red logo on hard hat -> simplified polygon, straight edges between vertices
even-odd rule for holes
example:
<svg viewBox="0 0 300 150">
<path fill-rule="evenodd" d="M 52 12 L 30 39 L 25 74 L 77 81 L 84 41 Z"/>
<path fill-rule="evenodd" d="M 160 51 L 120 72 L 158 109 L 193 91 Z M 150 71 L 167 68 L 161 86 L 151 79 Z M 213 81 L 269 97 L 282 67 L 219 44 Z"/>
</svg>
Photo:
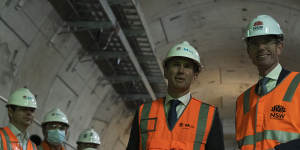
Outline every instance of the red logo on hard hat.
<svg viewBox="0 0 300 150">
<path fill-rule="evenodd" d="M 263 25 L 263 22 L 259 21 L 258 21 L 256 22 L 255 22 L 253 26 L 256 26 Z"/>
</svg>

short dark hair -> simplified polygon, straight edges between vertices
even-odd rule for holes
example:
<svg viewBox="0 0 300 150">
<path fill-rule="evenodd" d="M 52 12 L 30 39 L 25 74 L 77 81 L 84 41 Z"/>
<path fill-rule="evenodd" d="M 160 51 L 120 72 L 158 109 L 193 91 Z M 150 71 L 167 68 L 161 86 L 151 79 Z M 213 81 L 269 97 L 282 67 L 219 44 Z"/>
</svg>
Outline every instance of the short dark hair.
<svg viewBox="0 0 300 150">
<path fill-rule="evenodd" d="M 11 108 L 14 112 L 15 111 L 17 106 L 13 105 L 6 105 L 7 108 Z"/>
<path fill-rule="evenodd" d="M 194 60 L 187 58 L 187 59 L 191 60 L 192 64 L 193 62 L 193 68 L 195 69 L 193 69 L 195 73 L 199 73 L 201 70 L 201 68 L 197 65 L 199 64 L 196 64 Z M 168 65 L 171 60 L 177 57 L 180 57 L 181 56 L 176 56 L 176 57 L 172 57 L 172 58 L 166 60 L 163 65 L 165 65 L 162 67 L 167 68 Z"/>
</svg>

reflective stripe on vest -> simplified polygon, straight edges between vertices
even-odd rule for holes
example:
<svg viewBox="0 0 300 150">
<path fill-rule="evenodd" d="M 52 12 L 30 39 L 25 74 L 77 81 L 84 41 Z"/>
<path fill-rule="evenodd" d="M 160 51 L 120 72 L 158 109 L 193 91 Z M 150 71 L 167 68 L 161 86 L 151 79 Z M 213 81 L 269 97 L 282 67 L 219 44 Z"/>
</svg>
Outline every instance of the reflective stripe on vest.
<svg viewBox="0 0 300 150">
<path fill-rule="evenodd" d="M 259 142 L 265 140 L 275 140 L 279 142 L 284 142 L 289 141 L 300 138 L 300 134 L 298 133 L 292 133 L 283 131 L 271 130 L 265 130 L 265 131 L 257 133 L 255 134 L 257 135 L 250 135 L 243 138 L 242 140 L 238 141 L 238 145 L 240 146 L 245 145 L 253 145 L 257 142 Z"/>
<path fill-rule="evenodd" d="M 292 99 L 296 90 L 296 88 L 297 88 L 300 81 L 300 74 L 298 73 L 294 78 L 289 86 L 285 95 L 283 99 L 285 101 L 286 101 L 290 102 Z"/>
<path fill-rule="evenodd" d="M 5 150 L 11 150 L 11 145 L 9 141 L 10 141 L 8 135 L 4 129 L 2 128 L 1 127 L 0 132 L 1 136 L 3 145 L 2 145 L 4 149 Z"/>
<path fill-rule="evenodd" d="M 198 121 L 196 135 L 195 141 L 203 141 L 203 139 L 206 127 L 208 111 L 209 111 L 209 105 L 204 103 L 202 103 L 201 106 L 198 117 Z M 194 150 L 199 150 L 201 146 L 201 143 L 197 142 L 195 142 L 194 145 Z"/>
<path fill-rule="evenodd" d="M 28 142 L 28 144 L 31 143 L 33 150 L 37 150 L 37 149 L 36 145 L 32 142 Z M 27 146 L 28 146 L 28 145 L 27 144 Z M 27 147 L 27 149 L 28 149 L 28 148 Z"/>
<path fill-rule="evenodd" d="M 13 134 L 8 127 L 4 127 L 6 128 L 0 128 L 0 133 L 3 145 L 4 150 L 21 150 L 23 149 L 19 143 L 18 139 Z M 27 146 L 27 150 L 37 150 L 35 143 L 34 145 L 28 138 Z M 18 145 L 17 147 L 21 147 L 17 149 L 14 149 L 15 147 L 11 145 Z M 9 134 L 12 134 L 10 137 Z M 10 132 L 12 133 L 9 133 Z"/>
<path fill-rule="evenodd" d="M 203 103 L 202 102 L 198 116 L 198 120 L 197 125 L 196 134 L 193 146 L 193 150 L 200 150 L 201 146 L 205 133 L 207 127 L 207 121 L 210 105 Z M 151 109 L 152 103 L 146 103 L 148 104 L 144 104 L 142 109 L 141 116 L 140 124 L 141 140 L 141 146 L 142 150 L 146 150 L 146 148 L 148 137 L 147 133 L 148 131 L 148 120 L 150 120 L 154 118 L 149 118 L 149 113 Z M 215 112 L 216 111 L 212 112 L 215 113 Z M 143 133 L 145 134 L 142 134 Z"/>
<path fill-rule="evenodd" d="M 250 99 L 249 101 L 250 97 L 251 88 L 250 88 L 246 91 L 245 91 L 244 95 L 244 99 L 243 106 L 244 104 L 243 108 L 244 107 L 243 111 L 244 109 L 244 113 L 245 115 L 248 111 L 249 113 L 250 105 Z"/>
<path fill-rule="evenodd" d="M 147 132 L 148 120 L 147 122 L 148 118 L 148 115 L 151 109 L 152 103 L 147 103 L 145 104 L 144 105 L 142 110 L 141 119 L 141 121 L 140 120 L 141 125 L 140 126 L 141 130 L 141 142 L 142 150 L 146 150 L 146 141 L 147 143 L 148 135 L 146 134 L 142 134 L 143 133 Z M 142 120 L 146 120 L 144 121 L 142 121 Z"/>
</svg>

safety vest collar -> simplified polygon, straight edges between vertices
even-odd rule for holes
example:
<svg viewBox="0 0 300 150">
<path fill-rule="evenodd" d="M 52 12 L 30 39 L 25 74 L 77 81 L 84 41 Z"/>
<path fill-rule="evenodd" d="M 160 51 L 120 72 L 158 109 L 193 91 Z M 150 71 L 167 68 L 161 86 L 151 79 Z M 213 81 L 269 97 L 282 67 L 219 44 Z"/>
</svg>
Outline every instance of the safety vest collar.
<svg viewBox="0 0 300 150">
<path fill-rule="evenodd" d="M 45 140 L 43 141 L 42 142 L 40 146 L 39 145 L 39 150 L 51 150 L 50 147 L 50 146 Z M 62 145 L 57 149 L 60 150 L 64 150 L 64 148 Z"/>
<path fill-rule="evenodd" d="M 300 73 L 297 73 L 289 85 L 287 90 L 283 98 L 283 101 L 291 102 L 299 83 L 300 83 Z M 243 108 L 245 115 L 248 111 L 249 113 L 250 105 L 250 97 L 252 92 L 251 92 L 253 89 L 254 91 L 257 84 L 247 89 L 244 93 L 244 100 L 243 104 L 244 110 Z M 275 87 L 269 94 L 274 91 L 277 87 Z M 293 75 L 293 73 L 291 73 L 287 76 Z M 259 96 L 254 92 L 255 96 Z M 280 85 L 281 84 L 277 85 L 280 86 Z M 281 82 L 282 83 L 285 81 Z"/>
<path fill-rule="evenodd" d="M 141 138 L 141 142 L 140 144 L 142 148 L 142 150 L 146 150 L 146 144 L 148 137 L 148 136 L 147 132 L 149 131 L 147 127 L 148 127 L 148 120 L 151 119 L 156 119 L 154 118 L 148 118 L 148 115 L 151 109 L 152 103 L 147 103 L 145 104 L 144 104 L 141 115 L 140 126 Z M 155 121 L 155 125 L 156 127 L 156 123 Z M 154 130 L 156 128 L 155 126 Z"/>
<path fill-rule="evenodd" d="M 194 140 L 193 149 L 195 150 L 199 150 L 203 142 L 206 130 L 207 130 L 207 122 L 208 116 L 210 109 L 210 105 L 205 103 L 202 103 L 200 107 L 200 110 L 198 115 L 198 119 L 196 131 L 196 135 Z M 156 127 L 156 124 L 157 118 L 149 118 L 149 113 L 153 104 L 154 103 L 146 103 L 145 105 L 144 103 L 142 110 L 141 109 L 140 124 L 140 131 L 141 135 L 140 144 L 142 150 L 146 150 L 146 148 L 148 137 L 148 132 L 152 132 L 151 128 L 149 131 L 148 126 L 149 121 L 154 121 L 154 125 L 153 129 L 157 128 Z M 160 101 L 162 104 L 161 106 L 163 106 L 163 98 L 156 101 Z M 197 101 L 193 99 L 191 99 L 189 103 L 190 106 L 191 101 Z M 187 108 L 186 108 L 182 114 L 181 114 L 182 116 L 185 112 Z M 213 113 L 213 117 L 215 112 L 215 110 Z M 168 130 L 171 132 L 172 132 L 172 130 Z M 212 116 L 212 120 L 214 119 Z M 165 122 L 166 124 L 168 123 L 166 122 Z"/>
</svg>

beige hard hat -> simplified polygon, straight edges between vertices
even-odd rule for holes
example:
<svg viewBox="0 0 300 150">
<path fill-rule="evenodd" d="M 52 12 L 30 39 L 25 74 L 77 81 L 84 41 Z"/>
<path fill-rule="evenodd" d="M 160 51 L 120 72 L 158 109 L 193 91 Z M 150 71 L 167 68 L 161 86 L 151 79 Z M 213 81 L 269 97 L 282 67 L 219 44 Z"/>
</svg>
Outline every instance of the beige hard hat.
<svg viewBox="0 0 300 150">
<path fill-rule="evenodd" d="M 21 88 L 12 93 L 8 100 L 8 104 L 6 105 L 12 105 L 24 107 L 37 108 L 37 103 L 35 97 L 30 91 L 29 89 L 25 88 Z"/>
<path fill-rule="evenodd" d="M 85 148 L 82 150 L 98 150 L 95 148 Z"/>
<path fill-rule="evenodd" d="M 65 124 L 69 126 L 69 123 L 66 115 L 58 108 L 54 108 L 45 115 L 43 120 L 42 123 L 43 124 L 50 122 L 60 122 Z"/>
<path fill-rule="evenodd" d="M 171 58 L 176 57 L 183 57 L 191 59 L 199 68 L 199 69 L 201 68 L 200 57 L 196 49 L 192 46 L 186 41 L 184 41 L 181 43 L 176 45 L 172 48 L 171 49 L 168 53 L 166 57 L 163 62 L 164 67 L 165 66 L 167 61 Z"/>
<path fill-rule="evenodd" d="M 98 134 L 94 129 L 87 129 L 81 132 L 77 141 L 77 143 L 80 142 L 84 143 L 88 143 L 101 144 L 99 135 Z"/>
</svg>

